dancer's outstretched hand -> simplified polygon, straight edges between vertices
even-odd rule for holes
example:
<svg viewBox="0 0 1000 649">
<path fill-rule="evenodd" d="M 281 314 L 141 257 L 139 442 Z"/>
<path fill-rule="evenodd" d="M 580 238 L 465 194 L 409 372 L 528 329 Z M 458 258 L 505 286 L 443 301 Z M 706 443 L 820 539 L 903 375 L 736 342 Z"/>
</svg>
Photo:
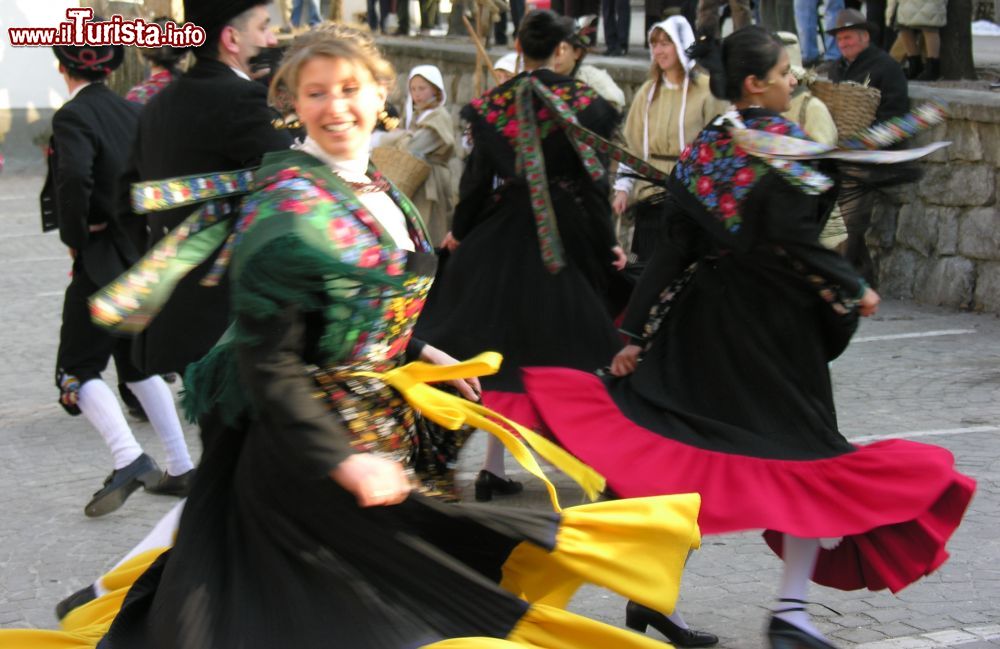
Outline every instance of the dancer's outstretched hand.
<svg viewBox="0 0 1000 649">
<path fill-rule="evenodd" d="M 880 302 L 880 297 L 872 288 L 867 288 L 859 302 L 859 312 L 861 316 L 866 317 L 873 315 L 877 312 Z"/>
<path fill-rule="evenodd" d="M 480 402 L 482 389 L 478 378 L 472 377 L 473 378 L 449 381 L 449 384 L 456 388 L 465 399 L 475 402 Z M 458 363 L 459 361 L 453 357 L 429 344 L 425 344 L 420 354 L 420 360 L 437 365 L 453 365 Z"/>
<path fill-rule="evenodd" d="M 612 248 L 612 252 L 615 256 L 615 261 L 611 263 L 616 270 L 623 271 L 627 264 L 627 257 L 623 249 L 620 245 L 617 245 Z"/>
<path fill-rule="evenodd" d="M 630 374 L 636 369 L 642 349 L 639 345 L 628 344 L 616 354 L 611 364 L 611 373 L 615 376 L 621 377 Z"/>
<path fill-rule="evenodd" d="M 354 494 L 360 507 L 382 506 L 398 504 L 406 499 L 411 489 L 411 484 L 400 463 L 368 453 L 357 453 L 347 458 L 331 471 L 331 478 L 346 490 Z"/>
<path fill-rule="evenodd" d="M 612 210 L 617 216 L 621 216 L 627 209 L 629 197 L 629 193 L 621 190 L 617 190 L 612 200 Z"/>
</svg>

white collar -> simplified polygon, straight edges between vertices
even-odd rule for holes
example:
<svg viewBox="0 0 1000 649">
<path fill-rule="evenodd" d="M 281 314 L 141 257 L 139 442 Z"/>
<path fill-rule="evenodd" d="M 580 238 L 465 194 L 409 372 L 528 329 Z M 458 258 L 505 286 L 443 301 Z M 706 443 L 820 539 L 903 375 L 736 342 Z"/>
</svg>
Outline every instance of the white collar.
<svg viewBox="0 0 1000 649">
<path fill-rule="evenodd" d="M 229 66 L 232 71 L 239 77 L 248 81 L 252 81 L 251 77 L 247 73 L 240 69 L 235 67 Z"/>
<path fill-rule="evenodd" d="M 302 143 L 292 147 L 311 155 L 325 163 L 336 173 L 346 180 L 353 182 L 370 182 L 367 173 L 369 158 L 367 153 L 356 159 L 346 159 L 336 158 L 328 153 L 311 137 L 307 136 Z"/>
<path fill-rule="evenodd" d="M 69 94 L 67 101 L 74 99 L 84 88 L 88 86 L 98 82 L 93 81 L 89 81 L 78 86 L 71 92 Z"/>
</svg>

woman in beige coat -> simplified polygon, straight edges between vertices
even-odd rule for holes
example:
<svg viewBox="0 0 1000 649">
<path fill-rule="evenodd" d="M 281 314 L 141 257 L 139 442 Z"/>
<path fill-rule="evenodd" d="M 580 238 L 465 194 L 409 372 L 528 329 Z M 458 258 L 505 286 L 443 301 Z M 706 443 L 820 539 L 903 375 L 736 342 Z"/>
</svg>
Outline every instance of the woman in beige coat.
<svg viewBox="0 0 1000 649">
<path fill-rule="evenodd" d="M 379 143 L 408 151 L 412 155 L 428 163 L 432 169 L 425 183 L 410 198 L 419 211 L 428 229 L 433 245 L 439 246 L 450 229 L 455 203 L 455 194 L 450 163 L 456 154 L 454 122 L 445 104 L 447 96 L 441 72 L 435 65 L 421 65 L 413 68 L 408 77 L 408 94 L 405 107 L 405 128 L 388 134 Z"/>
<path fill-rule="evenodd" d="M 649 78 L 635 94 L 625 123 L 624 134 L 628 150 L 667 174 L 672 170 L 682 151 L 711 119 L 725 110 L 726 104 L 714 98 L 710 92 L 707 75 L 696 74 L 693 63 L 684 52 L 694 41 L 694 34 L 688 21 L 683 16 L 672 16 L 650 27 L 648 36 L 652 61 Z M 657 192 L 657 188 L 647 183 L 627 177 L 632 170 L 622 164 L 614 186 L 613 211 L 620 217 L 629 205 L 637 203 L 635 210 L 635 229 L 631 250 L 642 262 L 651 254 L 659 216 L 659 206 L 648 202 Z"/>
</svg>

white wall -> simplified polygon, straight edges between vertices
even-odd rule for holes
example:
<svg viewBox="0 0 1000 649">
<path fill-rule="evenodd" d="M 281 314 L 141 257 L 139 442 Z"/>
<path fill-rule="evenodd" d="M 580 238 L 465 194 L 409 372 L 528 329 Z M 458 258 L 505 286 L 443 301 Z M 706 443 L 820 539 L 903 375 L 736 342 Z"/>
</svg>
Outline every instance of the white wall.
<svg viewBox="0 0 1000 649">
<path fill-rule="evenodd" d="M 55 57 L 50 47 L 11 47 L 7 28 L 25 26 L 52 27 L 66 20 L 65 12 L 67 8 L 80 6 L 78 0 L 1 0 L 0 5 L 0 110 L 22 109 L 35 110 L 53 109 L 61 106 L 67 94 L 64 82 L 58 72 Z"/>
</svg>

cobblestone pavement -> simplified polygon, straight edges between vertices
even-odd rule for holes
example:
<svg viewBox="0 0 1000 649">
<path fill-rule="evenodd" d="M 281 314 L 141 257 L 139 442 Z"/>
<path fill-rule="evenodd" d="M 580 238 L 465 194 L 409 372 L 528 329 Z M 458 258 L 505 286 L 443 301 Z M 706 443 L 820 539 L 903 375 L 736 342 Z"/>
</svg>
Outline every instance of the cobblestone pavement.
<svg viewBox="0 0 1000 649">
<path fill-rule="evenodd" d="M 840 616 L 814 606 L 818 625 L 841 645 L 869 649 L 915 649 L 961 646 L 967 649 L 1000 648 L 1000 318 L 889 301 L 878 316 L 863 323 L 858 339 L 833 367 L 842 428 L 851 439 L 900 434 L 943 446 L 954 452 L 960 469 L 979 480 L 979 490 L 965 521 L 950 544 L 951 558 L 939 571 L 898 594 L 836 591 L 814 586 L 810 597 L 840 611 Z M 121 510 L 96 520 L 85 518 L 81 509 L 109 470 L 108 452 L 84 419 L 67 417 L 57 404 L 52 378 L 62 294 L 70 264 L 56 234 L 39 234 L 37 198 L 42 179 L 36 176 L 0 176 L 0 277 L 2 349 L 0 372 L 0 627 L 56 627 L 52 606 L 61 598 L 93 580 L 132 546 L 175 501 L 137 491 Z M 764 646 L 761 632 L 781 568 L 755 532 L 705 538 L 703 548 L 691 558 L 682 590 L 681 607 L 691 625 L 719 633 L 724 649 L 757 649 Z M 574 600 L 574 609 L 618 626 L 624 623 L 624 601 L 615 595 L 588 587 Z M 461 468 L 466 487 L 482 459 L 482 439 L 473 438 Z M 539 485 L 530 483 L 524 495 L 505 502 L 544 508 L 546 496 Z M 135 424 L 136 435 L 154 456 L 163 456 L 149 424 Z M 186 429 L 194 453 L 200 449 L 195 429 Z M 578 492 L 564 484 L 564 500 L 573 501 Z"/>
</svg>

